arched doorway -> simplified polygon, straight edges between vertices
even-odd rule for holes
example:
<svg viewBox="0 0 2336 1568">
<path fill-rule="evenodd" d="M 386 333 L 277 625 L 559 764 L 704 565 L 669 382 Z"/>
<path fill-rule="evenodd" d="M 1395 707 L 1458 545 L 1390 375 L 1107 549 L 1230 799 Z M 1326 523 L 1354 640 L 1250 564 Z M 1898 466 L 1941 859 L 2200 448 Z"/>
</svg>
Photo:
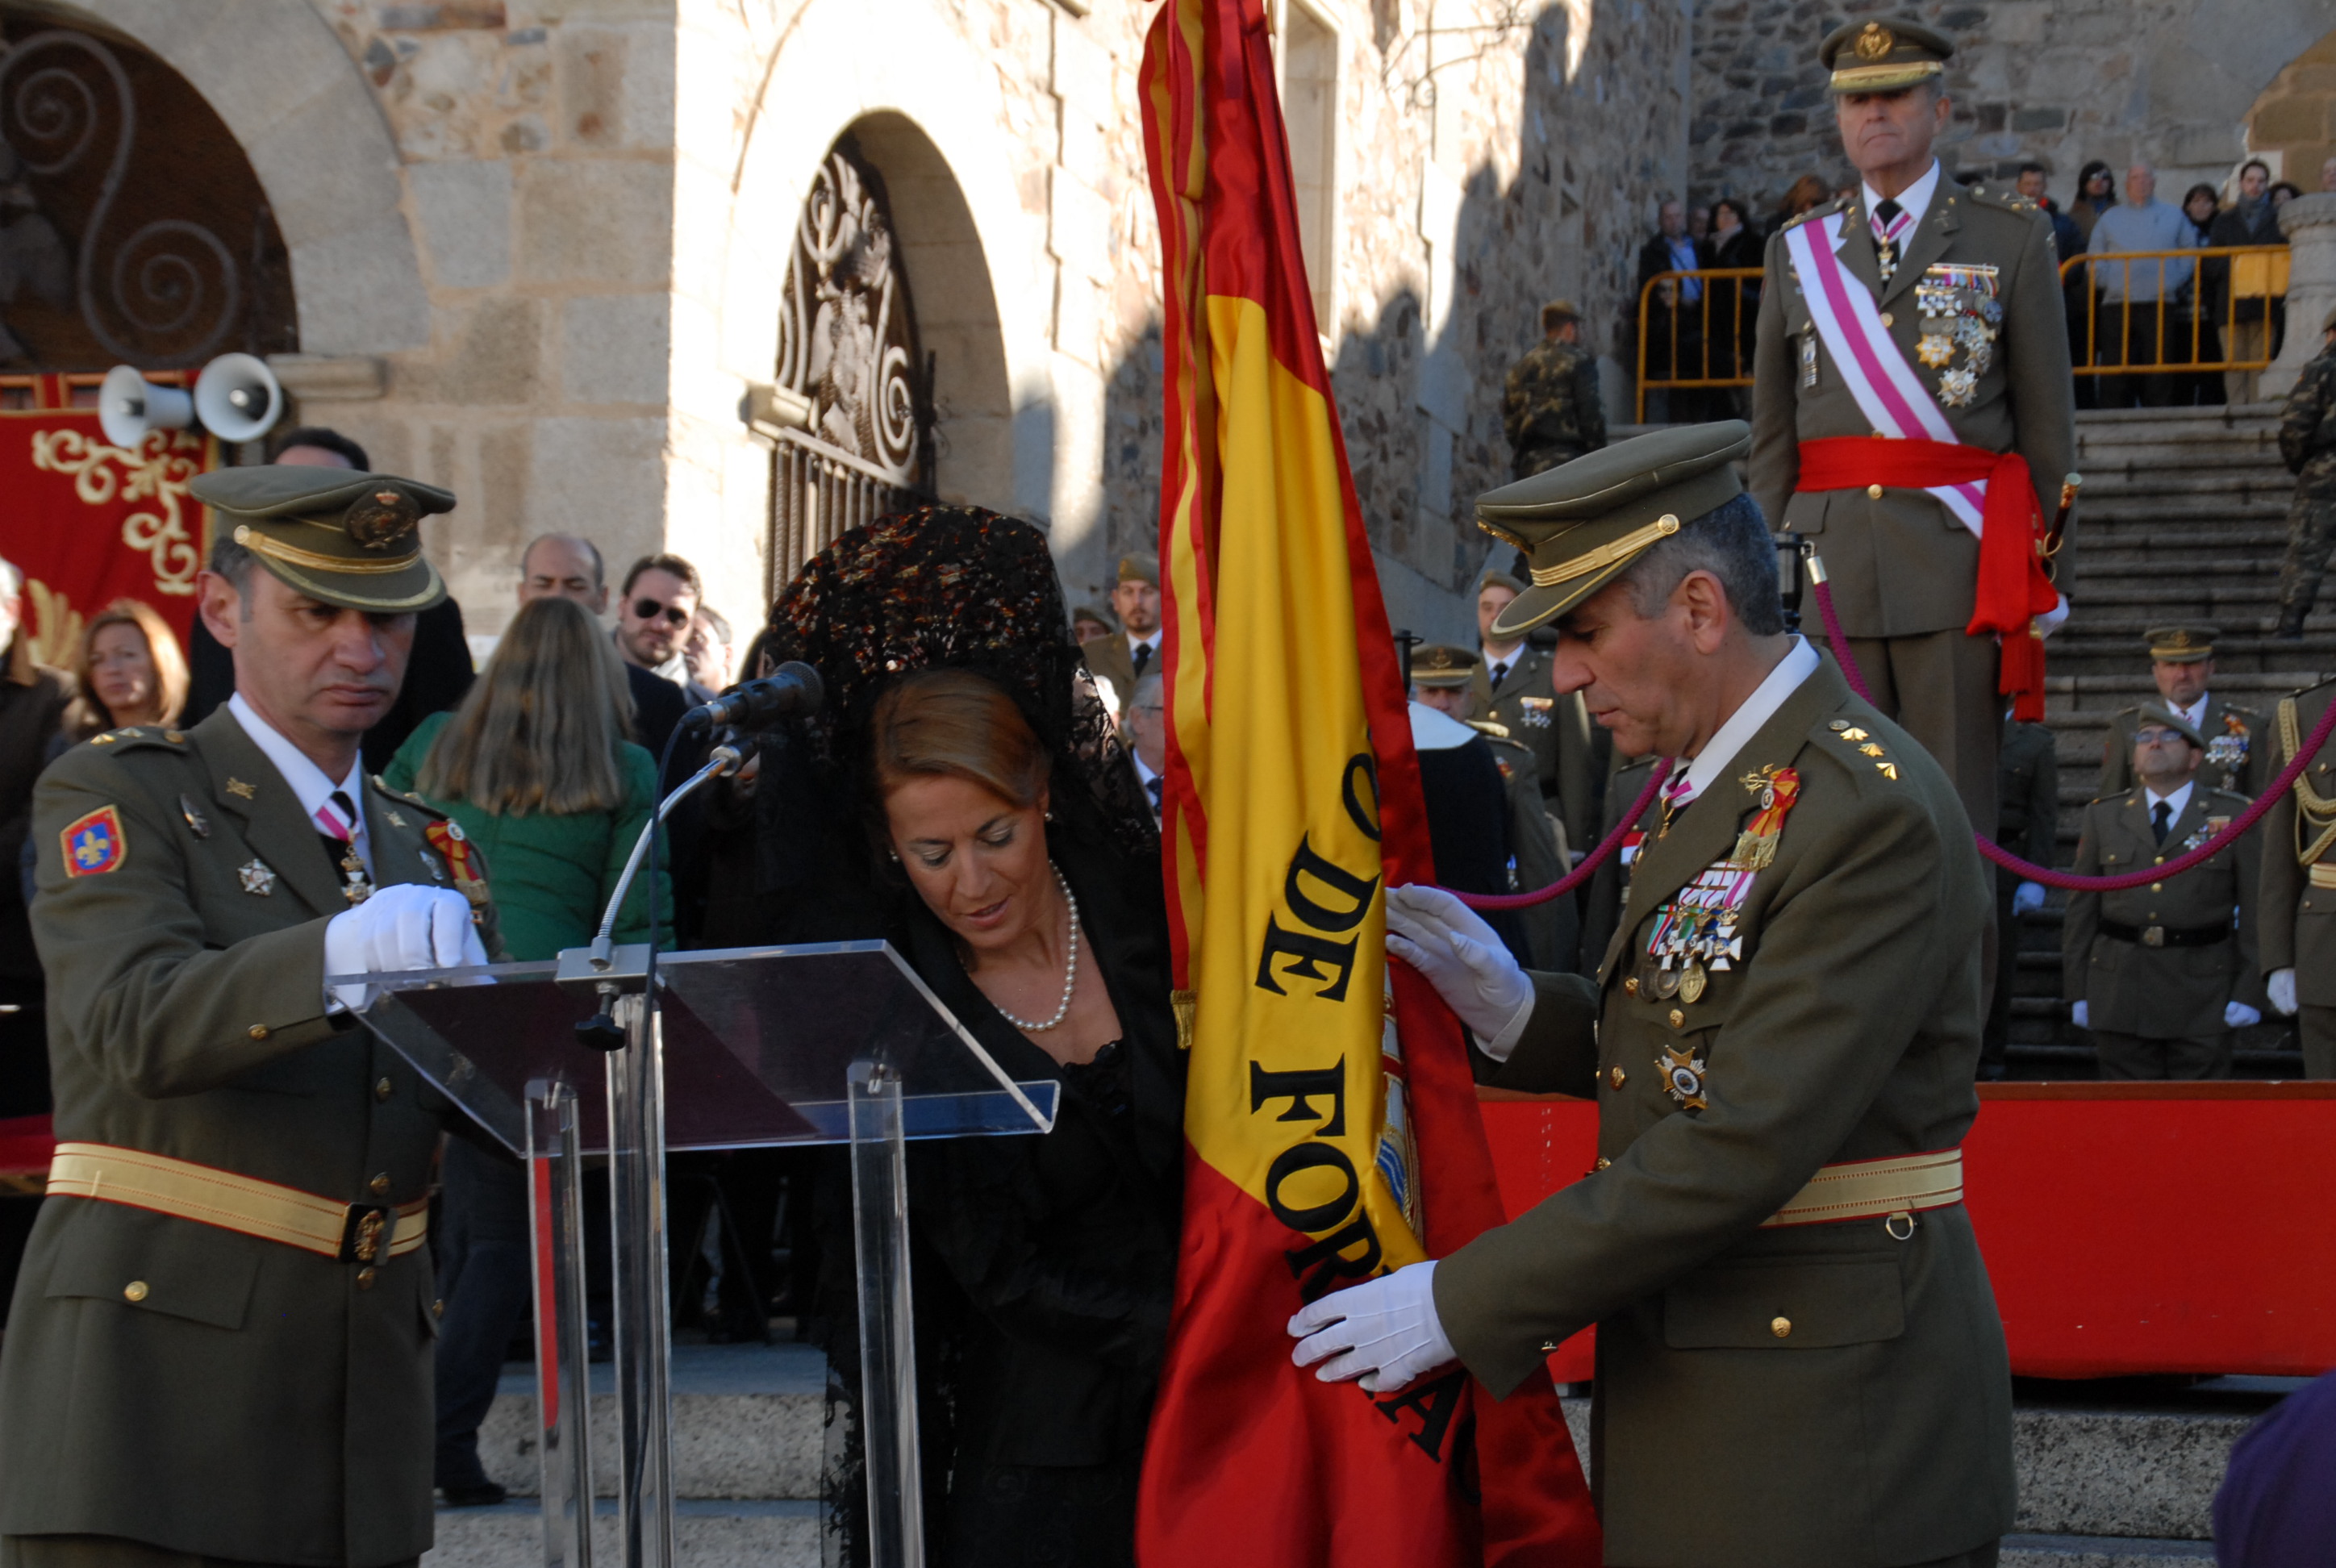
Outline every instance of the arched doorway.
<svg viewBox="0 0 2336 1568">
<path fill-rule="evenodd" d="M 236 138 L 202 95 L 171 67 L 133 42 L 96 29 L 61 25 L 53 14 L 0 6 L 0 375 L 101 372 L 118 362 L 151 370 L 193 366 L 220 352 L 278 353 L 299 347 L 289 258 L 268 198 Z"/>
<path fill-rule="evenodd" d="M 772 430 L 774 443 L 768 586 L 774 599 L 808 560 L 843 531 L 931 497 L 934 463 L 930 365 L 922 348 L 909 278 L 883 178 L 849 133 L 823 159 L 799 216 L 781 299 Z"/>
</svg>

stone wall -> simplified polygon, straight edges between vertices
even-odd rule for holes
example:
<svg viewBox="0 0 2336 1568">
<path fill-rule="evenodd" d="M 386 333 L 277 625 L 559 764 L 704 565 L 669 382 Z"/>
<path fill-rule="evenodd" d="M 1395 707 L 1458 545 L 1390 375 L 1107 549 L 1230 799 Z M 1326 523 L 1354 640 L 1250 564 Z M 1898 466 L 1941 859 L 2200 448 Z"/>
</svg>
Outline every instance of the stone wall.
<svg viewBox="0 0 2336 1568">
<path fill-rule="evenodd" d="M 2331 17 L 2324 0 L 1881 0 L 1845 5 L 1812 0 L 1696 0 L 1689 189 L 1698 200 L 1727 194 L 1747 197 L 1766 215 L 1799 174 L 1815 172 L 1836 187 L 1849 179 L 1815 50 L 1825 34 L 1844 21 L 1903 13 L 1953 38 L 1959 48 L 1945 78 L 1956 111 L 1942 155 L 1952 169 L 2008 180 L 2027 159 L 2047 165 L 2051 194 L 2066 202 L 2083 162 L 2102 158 L 2120 173 L 2135 157 L 2158 165 L 2160 195 L 2172 200 L 2192 180 L 2222 181 L 2246 154 L 2244 124 L 2255 100 L 2279 72 L 2329 32 Z"/>
<path fill-rule="evenodd" d="M 2331 32 L 2281 72 L 2254 104 L 2246 123 L 2250 151 L 2263 156 L 2279 175 L 2297 183 L 2308 194 L 2321 190 L 2324 165 L 2336 152 L 2336 32 Z"/>
</svg>

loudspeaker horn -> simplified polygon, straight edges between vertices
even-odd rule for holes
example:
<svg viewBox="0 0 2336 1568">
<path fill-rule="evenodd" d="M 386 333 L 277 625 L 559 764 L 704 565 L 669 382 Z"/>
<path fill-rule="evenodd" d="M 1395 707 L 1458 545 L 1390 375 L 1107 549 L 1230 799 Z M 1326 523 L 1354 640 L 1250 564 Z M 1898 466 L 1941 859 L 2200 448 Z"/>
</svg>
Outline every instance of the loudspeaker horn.
<svg viewBox="0 0 2336 1568">
<path fill-rule="evenodd" d="M 151 429 L 187 429 L 195 420 L 194 400 L 185 390 L 148 383 L 133 366 L 119 365 L 108 372 L 101 386 L 99 409 L 102 430 L 110 443 L 134 451 Z"/>
<path fill-rule="evenodd" d="M 222 440 L 239 443 L 255 440 L 267 433 L 283 414 L 285 401 L 280 383 L 262 360 L 247 353 L 229 353 L 213 359 L 200 373 L 194 390 L 194 408 L 204 427 Z"/>
</svg>

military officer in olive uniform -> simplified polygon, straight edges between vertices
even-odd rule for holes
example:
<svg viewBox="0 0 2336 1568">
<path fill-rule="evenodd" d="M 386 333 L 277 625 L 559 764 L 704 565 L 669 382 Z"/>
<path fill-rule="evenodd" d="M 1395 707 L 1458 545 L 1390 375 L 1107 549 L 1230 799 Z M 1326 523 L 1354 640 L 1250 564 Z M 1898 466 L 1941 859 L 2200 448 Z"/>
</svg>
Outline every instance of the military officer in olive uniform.
<svg viewBox="0 0 2336 1568">
<path fill-rule="evenodd" d="M 2219 632 L 2210 626 L 2154 628 L 2146 634 L 2154 680 L 2165 708 L 2185 721 L 2203 736 L 2206 749 L 2201 777 L 2214 787 L 2253 798 L 2272 775 L 2261 717 L 2255 711 L 2214 696 L 2208 688 L 2215 674 L 2214 646 Z M 2136 706 L 2115 714 L 2104 745 L 2099 789 L 2103 797 L 2123 793 L 2132 785 L 2133 735 L 2144 708 Z"/>
<path fill-rule="evenodd" d="M 432 1544 L 433 1290 L 426 1204 L 443 1102 L 349 1014 L 367 995 L 325 978 L 485 961 L 496 947 L 479 862 L 434 812 L 363 776 L 360 738 L 396 698 L 417 613 L 444 598 L 443 584 L 420 550 L 418 516 L 454 505 L 446 491 L 392 476 L 306 467 L 241 467 L 198 477 L 192 490 L 215 511 L 219 542 L 198 588 L 204 623 L 233 653 L 236 696 L 191 729 L 118 729 L 65 755 L 40 780 L 34 808 L 38 861 L 34 926 L 48 980 L 58 1148 L 0 1352 L 0 1561 L 12 1568 L 266 1563 L 358 1568 L 412 1563 Z"/>
<path fill-rule="evenodd" d="M 1776 232 L 1767 248 L 1757 336 L 1751 489 L 1773 527 L 1808 538 L 1822 559 L 1849 648 L 1881 709 L 1904 726 L 1950 774 L 1974 823 L 1991 823 L 2002 700 L 1996 637 L 1966 635 L 1976 605 L 1978 503 L 1933 480 L 1879 465 L 1914 458 L 1932 441 L 2020 457 L 2048 525 L 2075 453 L 2070 356 L 2049 217 L 2007 188 L 1960 188 L 1930 151 L 1950 112 L 1941 81 L 1953 45 L 1927 27 L 1889 17 L 1844 24 L 1821 44 L 1846 154 L 1863 176 L 1860 195 L 1822 205 Z M 1882 433 L 1916 439 L 1874 443 L 1869 472 L 1827 473 L 1813 467 L 1805 443 Z M 1797 233 L 1834 279 L 1801 276 L 1794 256 Z M 2063 543 L 2057 581 L 2070 584 L 2073 556 Z M 1835 322 L 1847 353 L 1827 339 L 1826 321 Z"/>
<path fill-rule="evenodd" d="M 1121 620 L 1123 629 L 1085 640 L 1080 645 L 1081 654 L 1092 676 L 1112 683 L 1114 709 L 1124 716 L 1137 680 L 1158 665 L 1163 629 L 1158 559 L 1149 555 L 1130 555 L 1120 560 L 1111 606 Z"/>
<path fill-rule="evenodd" d="M 1679 1568 L 1830 1568 L 1993 1564 L 2015 1502 L 2010 1378 L 2000 1320 L 1961 1197 L 1960 1141 L 1975 1115 L 1986 892 L 1968 820 L 1941 767 L 1784 624 L 1767 528 L 1733 477 L 1749 430 L 1730 422 L 1658 432 L 1480 498 L 1479 521 L 1527 548 L 1539 582 L 1504 618 L 1513 628 L 1557 619 L 1556 682 L 1583 691 L 1621 752 L 1676 757 L 1660 823 L 1638 856 L 1626 911 L 1596 977 L 1523 973 L 1456 899 L 1422 885 L 1389 892 L 1389 950 L 1425 973 L 1480 1044 L 1480 1076 L 1512 1087 L 1597 1097 L 1598 1168 L 1525 1214 L 1449 1254 L 1321 1298 L 1293 1319 L 1299 1363 L 1386 1391 L 1455 1356 L 1497 1396 L 1512 1391 L 1559 1341 L 1596 1324 L 1596 1467 L 1607 1562 Z"/>
<path fill-rule="evenodd" d="M 1595 354 L 1581 343 L 1582 317 L 1571 300 L 1559 299 L 1543 307 L 1540 318 L 1544 336 L 1505 375 L 1503 407 L 1504 430 L 1513 452 L 1513 477 L 1522 479 L 1605 446 L 1607 434 Z"/>
<path fill-rule="evenodd" d="M 2282 459 L 2298 481 L 2289 516 L 2289 537 L 2278 586 L 2278 609 L 2274 637 L 2298 639 L 2315 602 L 2331 551 L 2336 551 L 2336 308 L 2323 319 L 2323 349 L 2304 366 L 2282 412 L 2279 441 Z"/>
<path fill-rule="evenodd" d="M 2055 735 L 2045 725 L 2017 722 L 2007 715 L 2000 753 L 1997 843 L 2034 864 L 2049 867 L 2057 861 L 2059 818 L 2059 775 Z M 1981 1065 L 1981 1078 L 1991 1081 L 2006 1076 L 2010 1005 L 2017 983 L 2018 916 L 2041 909 L 2047 894 L 2041 883 L 2000 875 L 1995 878 L 1997 927 L 2002 934 L 2002 960 L 1995 968 Z"/>
<path fill-rule="evenodd" d="M 1548 655 L 1521 636 L 1503 637 L 1492 631 L 1502 611 L 1523 591 L 1524 585 L 1508 573 L 1488 570 L 1479 578 L 1476 604 L 1482 656 L 1469 681 L 1469 716 L 1490 720 L 1532 752 L 1537 787 L 1551 815 L 1561 824 L 1570 856 L 1587 852 L 1596 823 L 1600 799 L 1596 787 L 1602 752 L 1579 694 L 1558 694 L 1550 687 Z"/>
<path fill-rule="evenodd" d="M 2336 1079 L 2336 737 L 2321 747 L 2293 786 L 2282 794 L 2259 825 L 2263 842 L 2259 897 L 2261 961 L 2271 1002 L 2283 1015 L 2297 1018 L 2307 1076 Z M 2331 680 L 2281 700 L 2275 714 L 2275 774 L 2291 764 L 2336 697 L 2336 682 Z"/>
<path fill-rule="evenodd" d="M 2261 838 L 2251 831 L 2197 867 L 2173 877 L 2120 891 L 2071 893 L 2063 927 L 2064 989 L 2076 1024 L 2093 1031 L 2104 1079 L 2227 1078 L 2232 1066 L 2233 1030 L 2259 1022 L 2264 995 L 2258 974 L 2255 908 Z M 2131 772 L 2137 781 L 2131 790 L 2093 801 L 2083 814 L 2074 871 L 2080 876 L 2118 875 L 2174 860 L 2223 832 L 2250 803 L 2244 796 L 2214 788 L 2199 776 L 2206 746 L 2196 727 L 2164 706 L 2138 710 Z"/>
</svg>

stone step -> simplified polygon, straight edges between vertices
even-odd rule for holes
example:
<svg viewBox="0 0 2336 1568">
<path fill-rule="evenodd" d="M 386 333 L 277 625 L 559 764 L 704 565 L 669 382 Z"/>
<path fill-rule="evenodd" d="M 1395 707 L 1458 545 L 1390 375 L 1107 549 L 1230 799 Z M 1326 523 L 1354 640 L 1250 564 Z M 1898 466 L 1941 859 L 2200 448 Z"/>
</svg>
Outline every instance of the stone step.
<svg viewBox="0 0 2336 1568">
<path fill-rule="evenodd" d="M 815 1501 L 684 1501 L 676 1505 L 675 1568 L 822 1568 L 821 1505 Z M 532 1500 L 515 1500 L 492 1508 L 440 1508 L 436 1516 L 436 1544 L 421 1558 L 421 1568 L 542 1568 L 544 1554 L 540 1510 Z M 592 1545 L 595 1561 L 613 1564 L 623 1561 L 614 1500 L 603 1500 L 595 1512 Z"/>
<path fill-rule="evenodd" d="M 2176 549 L 2197 549 L 2231 553 L 2245 550 L 2265 550 L 2276 555 L 2284 549 L 2288 531 L 2282 527 L 2234 528 L 2231 527 L 2177 528 L 2167 527 L 2150 531 L 2137 538 L 2128 539 L 2127 530 L 2105 531 L 2098 536 L 2088 529 L 2083 539 L 2084 556 L 2080 565 L 2104 559 L 2122 559 L 2127 552 L 2136 550 L 2152 554 Z"/>
<path fill-rule="evenodd" d="M 2212 1542 L 2142 1538 L 2038 1534 L 2007 1535 L 2001 1543 L 2000 1568 L 2212 1568 L 2216 1560 Z"/>
<path fill-rule="evenodd" d="M 2088 556 L 2077 562 L 2076 580 L 2084 586 L 2069 595 L 2074 601 L 2080 593 L 2089 599 L 2098 582 L 2108 587 L 2125 579 L 2263 579 L 2259 589 L 2266 603 L 2271 602 L 2281 563 L 2277 556 L 2214 553 L 2184 558 L 2170 551 L 2153 551 L 2146 555 L 2135 554 L 2098 560 Z"/>
</svg>

